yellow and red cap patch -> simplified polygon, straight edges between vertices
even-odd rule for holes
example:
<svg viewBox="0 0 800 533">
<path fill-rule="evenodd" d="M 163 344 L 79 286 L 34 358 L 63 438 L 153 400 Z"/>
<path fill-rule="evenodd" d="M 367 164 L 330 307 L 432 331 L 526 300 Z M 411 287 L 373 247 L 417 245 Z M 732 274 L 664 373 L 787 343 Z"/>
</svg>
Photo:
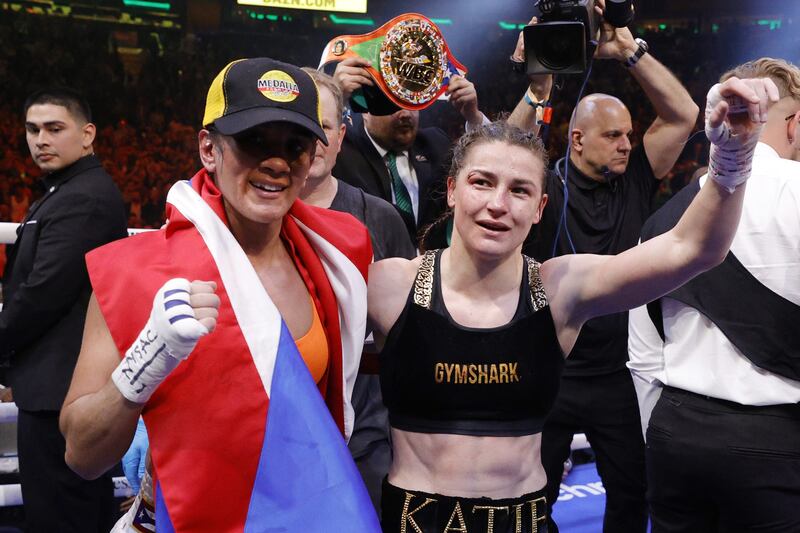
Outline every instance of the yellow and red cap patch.
<svg viewBox="0 0 800 533">
<path fill-rule="evenodd" d="M 279 70 L 272 70 L 263 74 L 257 82 L 257 87 L 263 96 L 271 100 L 284 103 L 294 101 L 300 94 L 300 88 L 293 78 L 286 72 Z"/>
</svg>

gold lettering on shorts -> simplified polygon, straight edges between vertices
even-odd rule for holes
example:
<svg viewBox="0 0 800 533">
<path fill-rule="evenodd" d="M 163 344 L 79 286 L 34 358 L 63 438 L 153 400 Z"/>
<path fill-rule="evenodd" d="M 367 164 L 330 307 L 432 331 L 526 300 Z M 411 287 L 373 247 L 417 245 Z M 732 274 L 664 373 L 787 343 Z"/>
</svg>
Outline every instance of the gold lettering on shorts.
<svg viewBox="0 0 800 533">
<path fill-rule="evenodd" d="M 522 509 L 525 504 L 517 504 L 512 506 L 514 510 L 514 521 L 515 525 L 514 529 L 514 533 L 522 533 Z"/>
<path fill-rule="evenodd" d="M 530 503 L 531 507 L 531 533 L 537 533 L 539 530 L 539 522 L 545 522 L 547 517 L 546 512 L 547 506 L 546 502 L 546 498 L 543 496 L 525 503 Z M 545 512 L 539 514 L 538 509 L 538 503 L 541 502 L 544 507 Z"/>
<path fill-rule="evenodd" d="M 434 365 L 434 379 L 437 384 L 445 383 L 462 384 L 499 384 L 520 382 L 520 377 L 518 373 L 518 363 L 478 364 L 440 363 Z"/>
<path fill-rule="evenodd" d="M 509 512 L 509 506 L 473 506 L 473 515 L 476 511 L 483 510 L 488 510 L 487 526 L 486 533 L 493 533 L 494 523 L 495 511 L 502 511 Z"/>
<path fill-rule="evenodd" d="M 435 503 L 437 500 L 429 498 L 425 498 L 425 502 L 409 513 L 409 509 L 411 501 L 415 495 L 406 491 L 406 495 L 401 516 L 400 533 L 407 533 L 407 525 L 410 524 L 415 533 L 423 533 L 423 532 L 413 518 L 413 514 L 419 511 L 431 503 Z"/>
<path fill-rule="evenodd" d="M 468 533 L 467 527 L 464 518 L 462 510 L 459 501 L 456 501 L 456 503 L 452 513 L 444 530 L 443 533 L 455 532 L 459 532 Z M 457 528 L 452 526 L 454 518 L 457 518 L 459 522 L 459 527 Z"/>
<path fill-rule="evenodd" d="M 538 533 L 539 529 L 539 523 L 546 521 L 546 512 L 547 506 L 545 497 L 540 497 L 540 498 L 519 504 L 513 505 L 514 523 L 514 533 L 522 533 L 523 515 L 523 508 L 530 503 L 531 509 L 531 527 L 530 531 L 533 533 Z M 540 514 L 538 506 L 540 502 L 543 506 L 545 512 Z"/>
</svg>

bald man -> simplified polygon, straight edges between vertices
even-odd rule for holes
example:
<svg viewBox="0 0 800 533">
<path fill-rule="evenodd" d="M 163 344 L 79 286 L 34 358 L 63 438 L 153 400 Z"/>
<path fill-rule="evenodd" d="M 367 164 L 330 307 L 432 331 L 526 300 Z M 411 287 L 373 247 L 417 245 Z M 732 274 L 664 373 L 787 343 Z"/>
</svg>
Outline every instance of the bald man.
<svg viewBox="0 0 800 533">
<path fill-rule="evenodd" d="M 616 97 L 604 94 L 589 94 L 578 103 L 570 122 L 570 149 L 548 175 L 548 201 L 542 220 L 527 239 L 523 252 L 541 261 L 568 253 L 617 254 L 637 244 L 641 227 L 651 212 L 651 201 L 660 181 L 677 160 L 697 118 L 698 108 L 680 82 L 649 53 L 645 41 L 634 39 L 628 28 L 613 28 L 604 22 L 595 59 L 617 59 L 637 82 L 658 114 L 638 146 L 632 148 L 632 119 L 628 108 Z M 644 446 L 635 391 L 627 365 L 627 312 L 593 319 L 587 322 L 567 360 L 558 399 L 543 431 L 542 460 L 549 478 L 547 501 L 553 504 L 558 498 L 564 462 L 568 457 L 573 433 L 585 432 L 596 456 L 597 468 L 606 490 L 604 532 L 645 533 L 647 522 Z M 547 100 L 552 83 L 551 76 L 533 76 L 528 92 L 509 119 L 520 127 L 535 128 L 537 100 Z M 520 41 L 514 56 L 523 55 Z M 569 192 L 565 211 L 565 181 Z M 557 531 L 556 525 L 551 523 L 549 531 Z"/>
</svg>

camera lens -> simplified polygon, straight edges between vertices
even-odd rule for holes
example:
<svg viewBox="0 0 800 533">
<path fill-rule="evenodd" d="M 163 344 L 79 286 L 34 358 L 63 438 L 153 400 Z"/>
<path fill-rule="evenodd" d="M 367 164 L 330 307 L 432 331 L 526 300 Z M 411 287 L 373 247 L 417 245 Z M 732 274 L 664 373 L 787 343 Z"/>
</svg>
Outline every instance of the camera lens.
<svg viewBox="0 0 800 533">
<path fill-rule="evenodd" d="M 539 33 L 536 37 L 535 48 L 537 52 L 539 62 L 548 69 L 555 71 L 563 70 L 576 64 L 582 61 L 583 55 L 582 25 L 578 29 L 579 33 L 572 31 L 563 31 L 566 28 L 561 28 L 562 31 L 549 31 Z"/>
</svg>

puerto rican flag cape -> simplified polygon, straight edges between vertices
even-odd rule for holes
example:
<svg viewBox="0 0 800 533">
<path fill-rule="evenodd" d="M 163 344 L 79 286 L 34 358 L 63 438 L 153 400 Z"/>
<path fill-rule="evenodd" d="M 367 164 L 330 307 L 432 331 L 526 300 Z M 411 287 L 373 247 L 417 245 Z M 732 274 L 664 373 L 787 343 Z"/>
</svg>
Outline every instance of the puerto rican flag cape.
<svg viewBox="0 0 800 533">
<path fill-rule="evenodd" d="M 330 356 L 328 370 L 318 386 L 314 383 L 283 321 L 246 256 L 228 229 L 220 192 L 207 172 L 201 171 L 188 182 L 179 182 L 169 191 L 166 228 L 114 242 L 86 255 L 96 299 L 120 354 L 124 354 L 147 321 L 155 292 L 171 277 L 216 281 L 221 302 L 217 326 L 157 389 L 142 411 L 149 434 L 156 487 L 156 526 L 160 532 L 265 532 L 380 531 L 377 518 L 345 443 L 353 427 L 353 414 L 349 401 L 358 366 L 366 323 L 366 275 L 372 252 L 367 229 L 351 216 L 295 202 L 284 221 L 281 236 L 310 291 L 326 332 Z"/>
</svg>

